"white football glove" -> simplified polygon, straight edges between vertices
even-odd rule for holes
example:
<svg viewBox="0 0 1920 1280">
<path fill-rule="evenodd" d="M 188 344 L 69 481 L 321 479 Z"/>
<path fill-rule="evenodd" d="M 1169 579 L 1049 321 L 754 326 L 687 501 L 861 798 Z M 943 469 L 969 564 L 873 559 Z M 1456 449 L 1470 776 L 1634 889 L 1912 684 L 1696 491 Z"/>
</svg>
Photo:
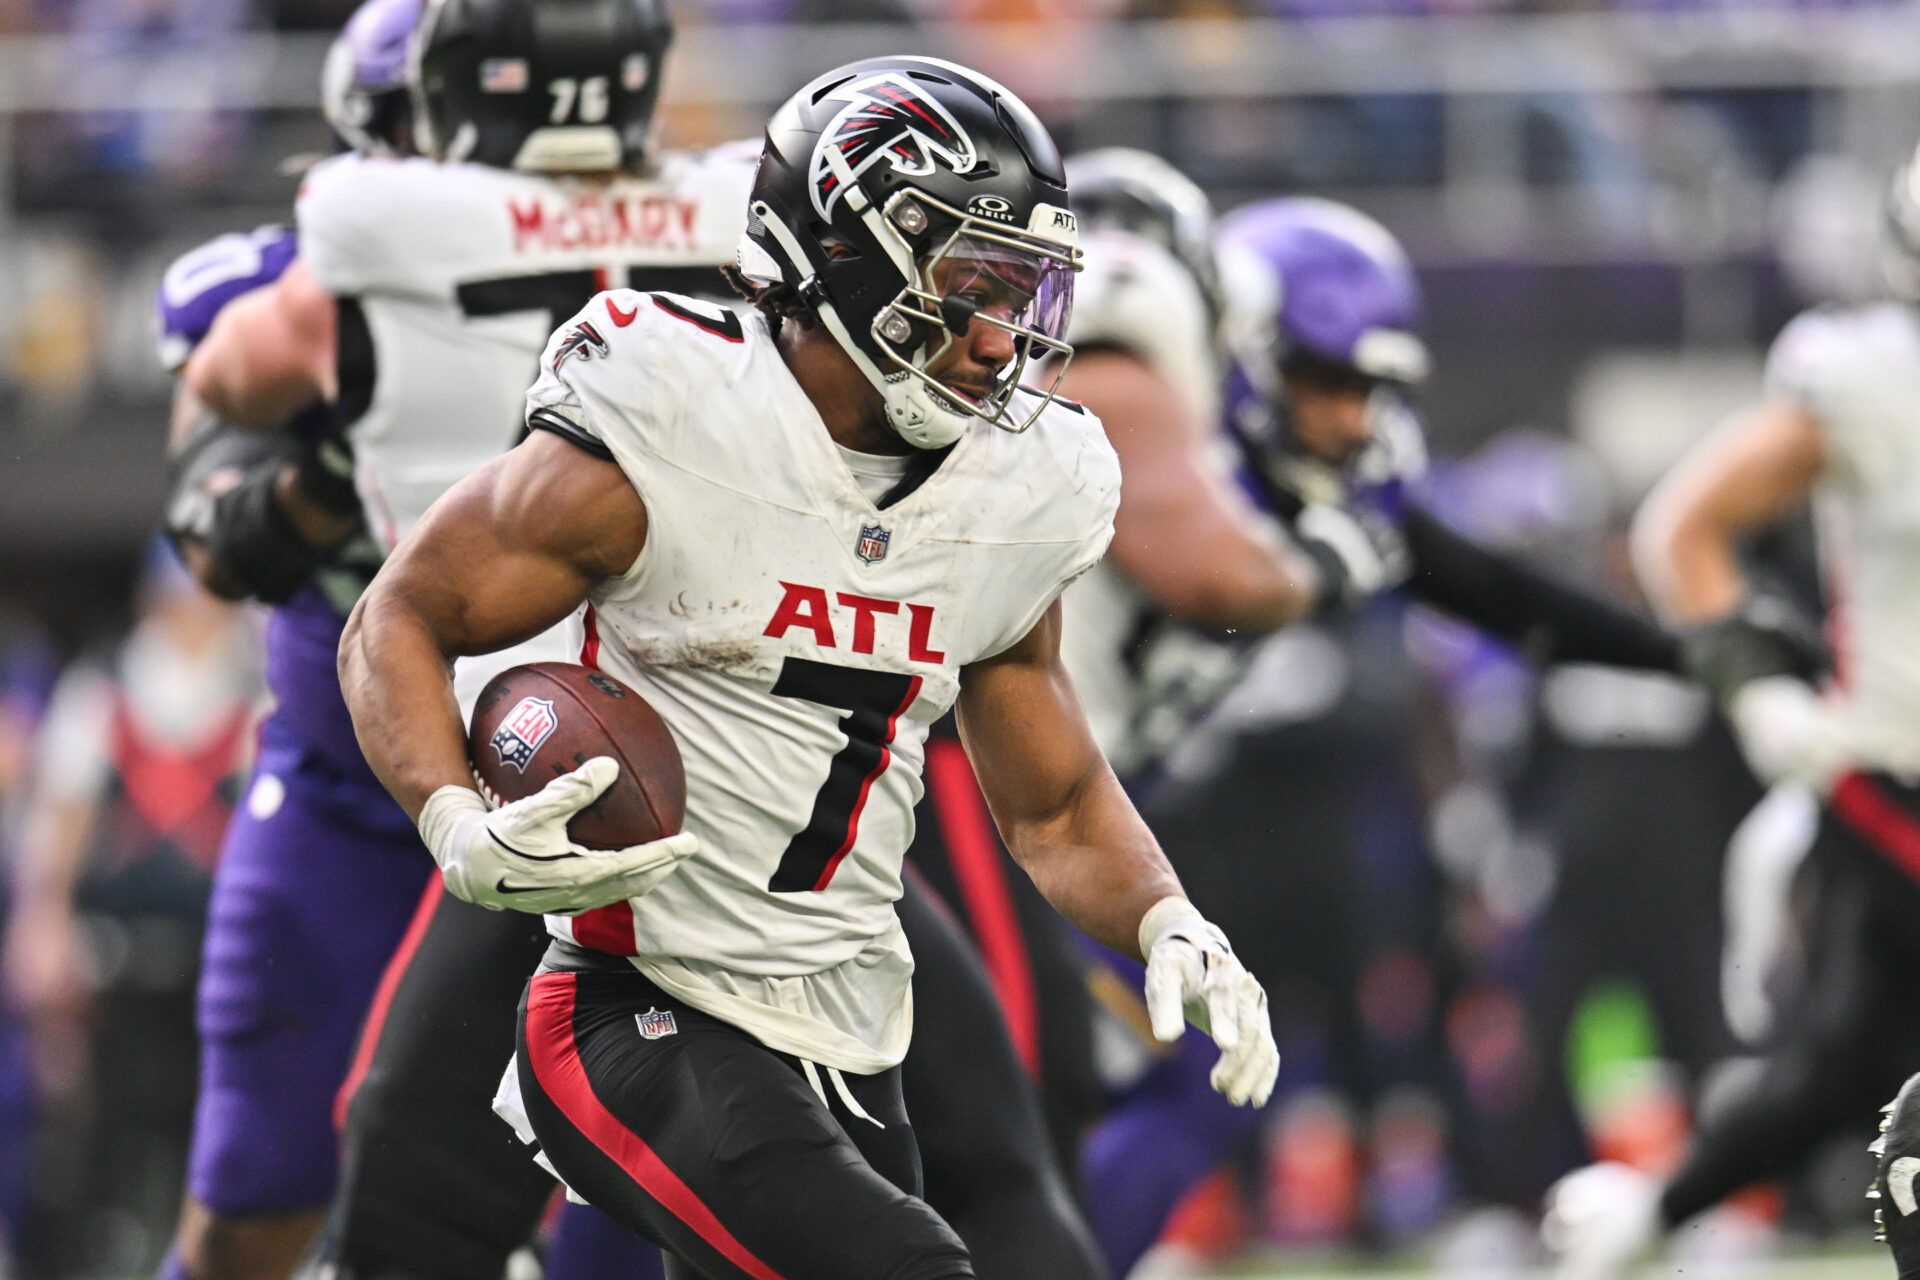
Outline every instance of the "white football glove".
<svg viewBox="0 0 1920 1280">
<path fill-rule="evenodd" d="M 1795 676 L 1777 675 L 1753 679 L 1740 686 L 1727 701 L 1727 712 L 1741 750 L 1750 767 L 1766 783 L 1797 781 L 1824 795 L 1834 781 L 1849 766 L 1850 750 L 1838 719 L 1816 690 Z"/>
<path fill-rule="evenodd" d="M 1402 583 L 1410 570 L 1410 559 L 1399 531 L 1390 522 L 1378 516 L 1327 503 L 1310 503 L 1301 511 L 1293 526 L 1295 541 L 1315 563 L 1322 576 L 1321 605 L 1351 605 Z"/>
<path fill-rule="evenodd" d="M 1171 896 L 1156 903 L 1141 919 L 1139 938 L 1146 959 L 1145 996 L 1153 1034 L 1163 1043 L 1179 1039 L 1188 1020 L 1210 1036 L 1223 1053 L 1210 1075 L 1211 1086 L 1236 1105 L 1264 1106 L 1273 1090 L 1280 1060 L 1268 1013 L 1266 992 L 1234 955 L 1224 934 L 1201 916 L 1184 897 Z"/>
<path fill-rule="evenodd" d="M 570 817 L 594 802 L 618 776 L 618 764 L 610 757 L 596 757 L 572 772 L 556 778 L 537 793 L 492 810 L 472 789 L 449 784 L 430 795 L 417 820 L 420 832 L 442 873 L 447 889 L 462 900 L 494 910 L 506 908 L 534 914 L 580 911 L 647 894 L 674 873 L 681 861 L 699 850 L 699 839 L 689 831 L 616 851 L 593 851 L 573 843 L 565 830 Z"/>
</svg>

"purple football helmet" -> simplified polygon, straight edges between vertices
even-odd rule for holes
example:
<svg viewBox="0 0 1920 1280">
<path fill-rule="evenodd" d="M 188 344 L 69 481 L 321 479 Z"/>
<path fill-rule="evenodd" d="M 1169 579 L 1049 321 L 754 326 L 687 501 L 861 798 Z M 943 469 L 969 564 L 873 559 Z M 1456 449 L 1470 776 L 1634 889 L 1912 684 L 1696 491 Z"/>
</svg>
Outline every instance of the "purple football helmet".
<svg viewBox="0 0 1920 1280">
<path fill-rule="evenodd" d="M 1220 221 L 1216 243 L 1225 309 L 1222 328 L 1229 361 L 1226 401 L 1230 427 L 1272 466 L 1294 450 L 1288 435 L 1284 388 L 1290 370 L 1303 375 L 1311 371 L 1374 387 L 1375 440 L 1348 466 L 1347 480 L 1383 481 L 1417 474 L 1425 460 L 1417 421 L 1402 394 L 1425 379 L 1429 356 L 1419 335 L 1421 304 L 1418 282 L 1402 247 L 1380 223 L 1348 206 L 1313 198 L 1282 198 L 1245 206 Z"/>
<path fill-rule="evenodd" d="M 411 154 L 411 103 L 407 86 L 411 40 L 424 7 L 424 0 L 364 0 L 331 46 L 323 69 L 322 96 L 324 114 L 332 128 L 349 147 L 362 154 L 391 155 Z"/>
</svg>

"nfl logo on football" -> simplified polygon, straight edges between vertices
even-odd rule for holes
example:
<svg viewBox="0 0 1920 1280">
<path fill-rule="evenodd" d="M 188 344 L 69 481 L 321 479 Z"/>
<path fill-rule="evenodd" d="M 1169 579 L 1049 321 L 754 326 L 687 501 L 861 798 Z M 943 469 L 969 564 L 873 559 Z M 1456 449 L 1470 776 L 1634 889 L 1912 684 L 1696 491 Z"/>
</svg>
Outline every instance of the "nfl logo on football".
<svg viewBox="0 0 1920 1280">
<path fill-rule="evenodd" d="M 522 773 L 538 749 L 558 726 L 553 700 L 529 697 L 518 703 L 492 735 L 490 742 L 498 753 L 502 763 L 511 766 Z"/>
<path fill-rule="evenodd" d="M 886 557 L 891 531 L 878 525 L 868 525 L 861 528 L 856 547 L 856 554 L 864 563 L 872 564 Z"/>
<path fill-rule="evenodd" d="M 678 1033 L 673 1011 L 661 1011 L 651 1008 L 645 1013 L 636 1015 L 636 1020 L 642 1039 L 655 1040 Z"/>
</svg>

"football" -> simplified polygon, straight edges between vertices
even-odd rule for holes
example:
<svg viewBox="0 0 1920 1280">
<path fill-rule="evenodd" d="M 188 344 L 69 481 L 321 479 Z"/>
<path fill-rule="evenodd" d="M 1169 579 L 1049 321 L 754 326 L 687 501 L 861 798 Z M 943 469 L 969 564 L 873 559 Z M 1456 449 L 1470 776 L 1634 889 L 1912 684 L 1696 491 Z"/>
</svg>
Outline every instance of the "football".
<svg viewBox="0 0 1920 1280">
<path fill-rule="evenodd" d="M 580 846 L 600 850 L 618 849 L 675 834 L 682 828 L 685 804 L 685 776 L 679 748 L 662 718 L 637 692 L 604 673 L 569 663 L 547 662 L 518 666 L 498 674 L 484 687 L 476 703 L 469 739 L 469 753 L 476 779 L 492 804 L 505 804 L 538 792 L 548 783 L 599 755 L 613 758 L 621 766 L 618 778 L 597 800 L 572 818 L 567 833 Z"/>
</svg>

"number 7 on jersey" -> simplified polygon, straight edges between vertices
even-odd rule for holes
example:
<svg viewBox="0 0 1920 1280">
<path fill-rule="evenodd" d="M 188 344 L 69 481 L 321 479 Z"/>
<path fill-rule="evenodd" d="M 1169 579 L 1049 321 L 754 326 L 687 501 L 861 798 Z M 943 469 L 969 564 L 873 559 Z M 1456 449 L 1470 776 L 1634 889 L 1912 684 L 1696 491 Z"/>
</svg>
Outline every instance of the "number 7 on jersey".
<svg viewBox="0 0 1920 1280">
<path fill-rule="evenodd" d="M 920 693 L 921 676 L 842 666 L 788 656 L 771 690 L 775 696 L 790 697 L 845 711 L 838 726 L 848 741 L 833 757 L 807 823 L 791 838 L 768 886 L 772 892 L 824 891 L 857 838 L 859 820 L 871 787 L 891 761 L 890 747 L 899 719 Z"/>
</svg>

